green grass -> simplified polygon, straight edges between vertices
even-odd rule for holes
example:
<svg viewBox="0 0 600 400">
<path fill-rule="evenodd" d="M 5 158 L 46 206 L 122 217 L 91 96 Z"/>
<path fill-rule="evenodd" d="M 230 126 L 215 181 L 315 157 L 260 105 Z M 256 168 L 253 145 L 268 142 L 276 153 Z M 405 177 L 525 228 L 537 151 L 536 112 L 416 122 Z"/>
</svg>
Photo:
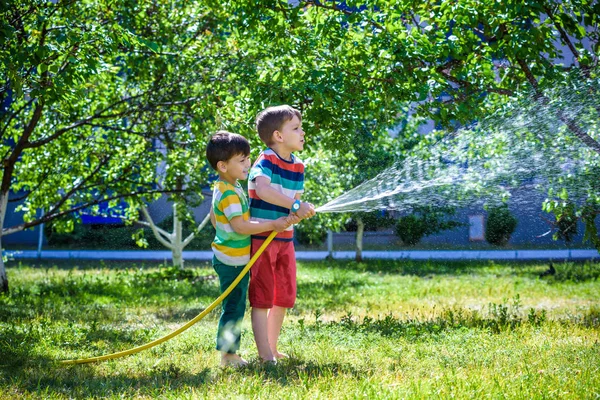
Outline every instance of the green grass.
<svg viewBox="0 0 600 400">
<path fill-rule="evenodd" d="M 600 263 L 556 264 L 556 275 L 539 278 L 548 266 L 543 264 L 408 262 L 389 261 L 300 263 L 298 267 L 298 303 L 285 320 L 280 349 L 292 356 L 278 365 L 265 367 L 257 363 L 248 314 L 244 323 L 241 355 L 253 361 L 249 367 L 239 370 L 219 368 L 214 342 L 218 312 L 214 312 L 183 334 L 165 343 L 135 355 L 100 363 L 62 367 L 54 361 L 100 355 L 135 347 L 165 335 L 201 312 L 219 293 L 214 273 L 208 264 L 197 264 L 183 272 L 153 264 L 143 265 L 70 261 L 48 264 L 11 262 L 8 269 L 12 293 L 0 297 L 0 398 L 407 398 L 599 398 L 600 388 Z"/>
</svg>

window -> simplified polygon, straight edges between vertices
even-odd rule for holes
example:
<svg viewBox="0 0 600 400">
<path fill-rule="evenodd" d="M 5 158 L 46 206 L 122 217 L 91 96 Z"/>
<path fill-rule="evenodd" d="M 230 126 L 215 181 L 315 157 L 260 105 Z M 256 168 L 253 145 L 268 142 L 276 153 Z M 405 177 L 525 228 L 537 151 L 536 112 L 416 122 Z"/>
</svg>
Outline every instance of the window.
<svg viewBox="0 0 600 400">
<path fill-rule="evenodd" d="M 484 219 L 483 215 L 468 215 L 469 221 L 469 241 L 480 241 L 484 240 Z"/>
</svg>

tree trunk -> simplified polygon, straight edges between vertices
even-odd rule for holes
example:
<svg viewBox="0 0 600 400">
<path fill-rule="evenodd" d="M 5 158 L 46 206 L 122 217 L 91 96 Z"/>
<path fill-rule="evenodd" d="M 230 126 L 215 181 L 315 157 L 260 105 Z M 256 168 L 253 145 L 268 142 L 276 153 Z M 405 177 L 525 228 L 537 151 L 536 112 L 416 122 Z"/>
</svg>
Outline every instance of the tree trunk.
<svg viewBox="0 0 600 400">
<path fill-rule="evenodd" d="M 183 268 L 183 263 L 182 252 L 184 247 L 183 243 L 182 230 L 182 221 L 179 219 L 177 211 L 177 205 L 176 202 L 173 206 L 173 239 L 171 243 L 172 245 L 172 258 L 173 266 Z"/>
<path fill-rule="evenodd" d="M 357 218 L 357 222 L 356 243 L 356 257 L 355 257 L 358 262 L 362 261 L 363 240 L 364 230 L 364 223 L 362 219 L 363 218 Z"/>
<path fill-rule="evenodd" d="M 8 192 L 0 193 L 0 293 L 8 293 L 9 289 L 8 283 L 8 279 L 2 255 L 2 241 L 1 243 L 2 235 L 2 229 L 4 225 L 4 219 L 6 214 L 6 210 L 8 201 Z"/>
<path fill-rule="evenodd" d="M 183 267 L 184 261 L 182 255 L 183 250 L 191 241 L 195 236 L 195 232 L 190 233 L 184 240 L 183 237 L 182 221 L 179 220 L 177 213 L 177 207 L 174 203 L 173 208 L 173 232 L 171 234 L 156 226 L 144 205 L 142 205 L 141 210 L 146 221 L 137 221 L 141 224 L 150 227 L 152 230 L 154 235 L 159 242 L 172 251 L 172 257 L 173 265 L 179 267 Z M 201 231 L 210 220 L 210 214 L 209 212 L 197 228 L 197 231 Z"/>
<path fill-rule="evenodd" d="M 328 229 L 327 232 L 327 241 L 328 255 L 326 258 L 330 260 L 333 260 L 333 233 L 331 229 Z"/>
<path fill-rule="evenodd" d="M 8 293 L 9 291 L 8 280 L 4 263 L 4 259 L 3 258 L 0 253 L 0 293 Z M 0 236 L 0 252 L 1 253 L 2 249 L 1 240 L 1 234 Z"/>
</svg>

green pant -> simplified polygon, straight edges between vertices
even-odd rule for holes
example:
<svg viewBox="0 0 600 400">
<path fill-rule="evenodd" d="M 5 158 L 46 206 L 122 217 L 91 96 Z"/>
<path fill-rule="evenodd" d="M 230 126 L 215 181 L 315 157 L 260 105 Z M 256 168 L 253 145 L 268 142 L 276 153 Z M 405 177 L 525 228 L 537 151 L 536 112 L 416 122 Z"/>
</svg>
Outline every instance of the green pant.
<svg viewBox="0 0 600 400">
<path fill-rule="evenodd" d="M 249 274 L 247 273 L 223 301 L 222 306 L 222 311 L 219 322 L 217 336 L 217 350 L 233 354 L 239 350 L 241 333 L 241 326 L 245 311 L 248 285 L 249 281 Z M 218 275 L 222 294 L 238 276 L 245 266 L 231 266 L 223 264 L 213 256 L 213 267 Z"/>
</svg>

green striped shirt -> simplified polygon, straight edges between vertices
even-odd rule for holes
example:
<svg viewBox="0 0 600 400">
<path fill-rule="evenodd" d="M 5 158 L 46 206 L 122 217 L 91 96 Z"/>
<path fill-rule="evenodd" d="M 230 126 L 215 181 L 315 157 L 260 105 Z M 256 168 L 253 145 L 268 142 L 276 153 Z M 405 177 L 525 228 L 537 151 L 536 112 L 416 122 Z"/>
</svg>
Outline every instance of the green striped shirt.
<svg viewBox="0 0 600 400">
<path fill-rule="evenodd" d="M 235 185 L 219 180 L 215 182 L 213 193 L 212 205 L 216 221 L 216 235 L 212 245 L 213 252 L 216 258 L 225 265 L 238 266 L 247 264 L 250 259 L 250 246 L 251 240 L 250 235 L 240 234 L 234 231 L 230 223 L 231 219 L 238 216 L 242 216 L 245 221 L 249 220 L 250 216 L 247 198 L 241 186 L 237 181 Z"/>
</svg>

